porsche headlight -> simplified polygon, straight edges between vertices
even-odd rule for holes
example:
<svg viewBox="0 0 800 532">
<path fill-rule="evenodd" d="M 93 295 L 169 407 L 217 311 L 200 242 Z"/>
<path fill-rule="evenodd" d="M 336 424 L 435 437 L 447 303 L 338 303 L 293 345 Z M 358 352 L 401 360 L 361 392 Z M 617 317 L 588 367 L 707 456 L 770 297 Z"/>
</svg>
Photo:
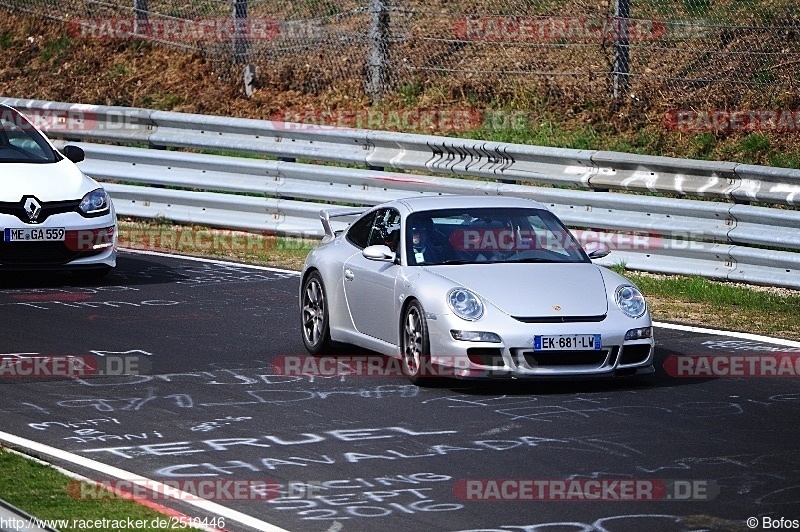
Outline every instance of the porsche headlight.
<svg viewBox="0 0 800 532">
<path fill-rule="evenodd" d="M 630 285 L 624 285 L 617 288 L 615 295 L 615 299 L 618 306 L 625 314 L 633 318 L 641 317 L 645 312 L 647 307 L 644 297 L 638 289 Z"/>
<path fill-rule="evenodd" d="M 104 189 L 100 188 L 87 193 L 82 199 L 79 208 L 82 214 L 86 216 L 99 216 L 107 213 L 110 209 L 110 198 Z"/>
<path fill-rule="evenodd" d="M 480 319 L 484 313 L 483 304 L 479 296 L 467 289 L 463 288 L 456 288 L 449 291 L 447 297 L 447 301 L 449 306 L 458 317 L 468 321 L 474 321 Z"/>
</svg>

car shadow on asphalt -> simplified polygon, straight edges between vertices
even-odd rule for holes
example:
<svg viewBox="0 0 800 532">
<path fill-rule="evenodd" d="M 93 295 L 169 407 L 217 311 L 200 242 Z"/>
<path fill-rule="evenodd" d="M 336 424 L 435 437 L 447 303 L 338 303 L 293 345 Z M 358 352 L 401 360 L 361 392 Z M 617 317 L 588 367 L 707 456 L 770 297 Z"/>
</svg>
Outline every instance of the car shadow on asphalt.
<svg viewBox="0 0 800 532">
<path fill-rule="evenodd" d="M 448 390 L 452 392 L 476 396 L 519 395 L 562 395 L 580 393 L 605 393 L 696 385 L 715 379 L 695 377 L 687 378 L 678 378 L 670 376 L 663 367 L 668 357 L 684 354 L 661 346 L 656 346 L 654 354 L 655 373 L 641 376 L 610 378 L 567 378 L 555 380 L 468 380 L 437 378 L 432 378 L 423 383 L 423 388 Z M 348 359 L 378 357 L 384 356 L 372 351 L 350 346 L 338 346 L 328 354 L 316 358 L 333 358 L 344 357 Z M 408 382 L 402 377 L 397 377 L 398 382 Z"/>
<path fill-rule="evenodd" d="M 654 354 L 655 373 L 641 376 L 595 379 L 574 379 L 531 381 L 517 380 L 513 381 L 459 382 L 442 383 L 440 387 L 446 387 L 452 391 L 476 396 L 489 395 L 557 395 L 581 393 L 587 394 L 598 393 L 618 392 L 697 385 L 716 378 L 679 378 L 669 375 L 664 368 L 664 364 L 668 357 L 683 354 L 664 347 L 656 346 Z"/>
<path fill-rule="evenodd" d="M 180 273 L 180 269 L 143 257 L 124 255 L 118 259 L 117 267 L 101 279 L 93 279 L 79 272 L 65 271 L 32 270 L 28 271 L 0 271 L 0 290 L 63 288 L 74 287 L 78 288 L 112 286 L 137 286 L 167 284 L 186 279 L 186 276 Z"/>
</svg>

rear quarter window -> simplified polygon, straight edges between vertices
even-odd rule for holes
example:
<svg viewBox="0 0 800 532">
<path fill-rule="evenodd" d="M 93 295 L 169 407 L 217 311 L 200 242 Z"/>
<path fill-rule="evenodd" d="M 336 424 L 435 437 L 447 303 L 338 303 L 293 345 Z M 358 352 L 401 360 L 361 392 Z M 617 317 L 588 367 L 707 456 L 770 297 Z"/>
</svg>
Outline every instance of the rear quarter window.
<svg viewBox="0 0 800 532">
<path fill-rule="evenodd" d="M 362 249 L 367 247 L 370 235 L 377 211 L 373 211 L 358 220 L 347 230 L 346 239 L 355 246 Z"/>
</svg>

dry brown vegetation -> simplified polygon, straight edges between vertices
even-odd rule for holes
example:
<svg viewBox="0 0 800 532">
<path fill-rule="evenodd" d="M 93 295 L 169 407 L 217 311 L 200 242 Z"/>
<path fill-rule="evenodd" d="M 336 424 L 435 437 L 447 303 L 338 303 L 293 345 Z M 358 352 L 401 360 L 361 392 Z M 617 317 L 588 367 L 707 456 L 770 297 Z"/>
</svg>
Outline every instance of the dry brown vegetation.
<svg viewBox="0 0 800 532">
<path fill-rule="evenodd" d="M 495 140 L 591 149 L 605 149 L 674 156 L 723 159 L 762 164 L 800 167 L 800 132 L 693 132 L 668 130 L 663 123 L 668 109 L 794 109 L 800 106 L 797 87 L 777 85 L 768 90 L 721 84 L 685 84 L 681 87 L 657 77 L 635 78 L 631 89 L 635 97 L 611 106 L 607 76 L 488 76 L 467 72 L 444 74 L 402 66 L 458 66 L 481 70 L 506 66 L 544 71 L 566 64 L 601 73 L 609 67 L 597 50 L 580 54 L 581 47 L 557 51 L 506 44 L 498 48 L 437 42 L 443 27 L 452 26 L 453 19 L 432 14 L 396 19 L 397 27 L 415 37 L 397 45 L 392 59 L 397 67 L 389 81 L 392 88 L 378 107 L 372 107 L 364 88 L 364 47 L 356 45 L 327 50 L 326 43 L 282 55 L 267 51 L 267 43 L 254 45 L 259 85 L 252 98 L 245 97 L 240 68 L 230 67 L 209 49 L 206 57 L 190 50 L 134 40 L 104 41 L 69 37 L 64 22 L 0 8 L 0 94 L 5 96 L 109 105 L 133 106 L 198 113 L 268 119 L 291 117 L 313 120 L 325 112 L 366 114 L 371 109 L 385 111 L 472 109 L 481 114 L 488 109 L 523 112 L 524 122 L 515 121 L 512 126 L 474 128 L 472 121 L 460 132 L 423 121 L 411 124 L 384 122 L 380 128 L 486 137 Z M 777 58 L 765 72 L 761 66 L 744 62 L 733 55 L 723 61 L 719 55 L 709 59 L 720 74 L 737 69 L 743 80 L 770 75 L 781 81 L 799 78 L 800 65 Z M 645 70 L 692 77 L 697 65 L 677 64 L 683 55 L 651 53 Z M 357 20 L 343 17 L 336 31 L 344 31 Z M 796 49 L 796 35 L 783 35 L 788 48 Z M 752 42 L 769 52 L 777 45 Z M 435 4 L 426 4 L 428 11 L 445 9 Z M 737 36 L 739 47 L 752 36 Z"/>
</svg>

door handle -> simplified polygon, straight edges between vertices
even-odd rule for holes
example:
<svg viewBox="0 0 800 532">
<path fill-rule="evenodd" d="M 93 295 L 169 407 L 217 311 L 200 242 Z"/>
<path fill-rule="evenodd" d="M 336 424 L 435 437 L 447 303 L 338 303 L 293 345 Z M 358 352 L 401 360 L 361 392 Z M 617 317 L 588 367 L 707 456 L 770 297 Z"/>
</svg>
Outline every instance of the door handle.
<svg viewBox="0 0 800 532">
<path fill-rule="evenodd" d="M 349 269 L 345 269 L 344 274 L 344 279 L 347 281 L 351 281 L 354 279 L 354 275 L 353 271 Z"/>
</svg>

